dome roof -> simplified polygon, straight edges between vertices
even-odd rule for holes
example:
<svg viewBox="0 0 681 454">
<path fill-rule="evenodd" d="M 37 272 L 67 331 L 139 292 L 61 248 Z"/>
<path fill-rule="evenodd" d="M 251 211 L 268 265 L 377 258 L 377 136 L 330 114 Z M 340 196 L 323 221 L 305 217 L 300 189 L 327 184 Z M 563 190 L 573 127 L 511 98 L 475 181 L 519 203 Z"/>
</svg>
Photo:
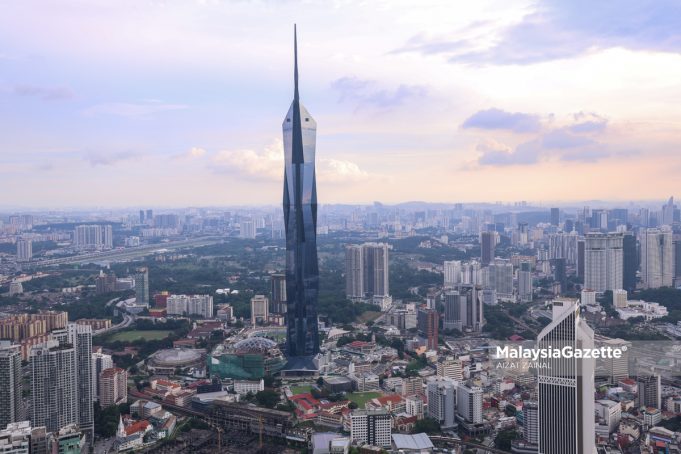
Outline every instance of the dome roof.
<svg viewBox="0 0 681 454">
<path fill-rule="evenodd" d="M 234 350 L 239 352 L 258 353 L 266 353 L 270 352 L 278 347 L 276 342 L 272 340 L 262 337 L 252 337 L 240 341 L 233 345 Z"/>
</svg>

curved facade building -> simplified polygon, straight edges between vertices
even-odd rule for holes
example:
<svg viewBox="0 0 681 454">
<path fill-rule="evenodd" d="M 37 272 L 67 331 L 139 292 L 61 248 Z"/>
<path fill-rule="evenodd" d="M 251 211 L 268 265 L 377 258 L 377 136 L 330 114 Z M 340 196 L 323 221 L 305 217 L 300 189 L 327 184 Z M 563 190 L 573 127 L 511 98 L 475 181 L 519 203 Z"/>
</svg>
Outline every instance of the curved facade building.
<svg viewBox="0 0 681 454">
<path fill-rule="evenodd" d="M 282 125 L 285 157 L 285 164 L 283 198 L 283 207 L 286 237 L 286 268 L 287 332 L 286 354 L 289 358 L 287 369 L 304 369 L 313 368 L 311 357 L 319 352 L 319 343 L 317 313 L 317 306 L 319 279 L 316 237 L 317 211 L 317 199 L 315 167 L 316 123 L 307 110 L 299 101 L 297 55 L 297 41 L 294 28 L 294 98 Z"/>
</svg>

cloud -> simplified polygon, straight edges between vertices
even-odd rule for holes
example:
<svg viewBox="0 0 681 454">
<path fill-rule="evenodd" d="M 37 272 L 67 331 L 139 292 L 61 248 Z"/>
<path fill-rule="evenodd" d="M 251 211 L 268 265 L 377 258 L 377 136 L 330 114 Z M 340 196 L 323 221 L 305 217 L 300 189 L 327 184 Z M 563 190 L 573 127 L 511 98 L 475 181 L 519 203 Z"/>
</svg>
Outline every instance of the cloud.
<svg viewBox="0 0 681 454">
<path fill-rule="evenodd" d="M 462 123 L 462 128 L 473 128 L 494 130 L 499 129 L 508 130 L 519 133 L 527 133 L 539 131 L 542 128 L 539 116 L 525 113 L 509 112 L 495 108 L 480 111 L 474 114 Z"/>
<path fill-rule="evenodd" d="M 94 167 L 99 166 L 109 166 L 135 158 L 139 158 L 140 154 L 133 151 L 121 151 L 123 152 L 104 153 L 96 152 L 98 153 L 93 152 L 86 155 L 85 159 Z"/>
<path fill-rule="evenodd" d="M 50 101 L 70 99 L 75 97 L 75 93 L 69 87 L 45 87 L 33 85 L 15 85 L 12 90 L 13 93 L 19 96 L 34 97 L 38 97 L 46 101 Z"/>
<path fill-rule="evenodd" d="M 87 116 L 109 115 L 127 117 L 131 118 L 149 116 L 157 113 L 171 111 L 188 109 L 188 105 L 164 103 L 156 100 L 143 101 L 145 102 L 136 103 L 116 102 L 99 104 L 86 109 L 82 112 Z"/>
<path fill-rule="evenodd" d="M 379 87 L 377 82 L 370 80 L 365 80 L 354 77 L 343 77 L 332 82 L 331 87 L 340 93 L 339 102 L 349 102 L 356 103 L 358 107 L 365 106 L 369 106 L 382 109 L 389 109 L 402 105 L 411 99 L 416 98 L 421 98 L 426 96 L 427 91 L 424 86 L 416 85 L 400 85 L 393 90 L 391 90 Z"/>
<path fill-rule="evenodd" d="M 186 159 L 184 160 L 198 159 L 204 157 L 206 154 L 206 150 L 202 148 L 198 147 L 192 147 L 189 151 L 182 153 L 177 154 L 173 156 L 173 159 Z"/>
<path fill-rule="evenodd" d="M 274 142 L 259 152 L 249 149 L 232 151 L 226 150 L 216 153 L 212 159 L 212 169 L 217 172 L 235 174 L 240 176 L 258 180 L 283 181 L 284 161 L 283 141 L 277 138 Z M 317 179 L 326 183 L 334 183 L 355 182 L 369 179 L 375 176 L 360 168 L 358 164 L 351 161 L 327 158 L 317 159 L 316 166 Z"/>
<path fill-rule="evenodd" d="M 572 116 L 570 123 L 552 127 L 545 125 L 543 129 L 539 130 L 532 139 L 521 143 L 513 148 L 489 138 L 485 138 L 479 142 L 475 150 L 479 152 L 477 163 L 481 166 L 498 166 L 529 165 L 548 160 L 557 160 L 567 162 L 593 162 L 612 157 L 621 157 L 636 154 L 634 150 L 627 150 L 612 146 L 595 138 L 606 131 L 608 120 L 598 114 L 592 113 L 578 112 Z M 504 125 L 508 129 L 513 130 L 513 121 L 509 120 L 507 115 L 500 120 L 493 116 L 496 121 L 488 121 L 487 117 L 475 119 L 483 126 L 474 126 L 482 129 L 501 129 L 500 125 Z M 516 113 L 511 115 L 523 116 L 528 114 Z M 467 122 L 480 114 L 479 112 L 470 118 Z"/>
<path fill-rule="evenodd" d="M 588 113 L 580 112 L 573 115 L 576 123 L 569 127 L 570 131 L 577 133 L 598 133 L 602 132 L 606 129 L 608 121 L 607 119 L 594 113 Z"/>
<path fill-rule="evenodd" d="M 618 47 L 639 51 L 650 51 L 674 53 L 681 53 L 681 4 L 676 0 L 622 0 L 618 1 L 560 0 L 545 0 L 537 3 L 534 10 L 515 23 L 502 28 L 484 30 L 485 36 L 472 38 L 429 39 L 418 35 L 409 40 L 398 52 L 418 52 L 424 54 L 444 54 L 454 63 L 499 64 L 530 64 L 558 59 L 572 58 L 589 52 Z M 487 43 L 481 49 L 481 43 Z"/>
</svg>

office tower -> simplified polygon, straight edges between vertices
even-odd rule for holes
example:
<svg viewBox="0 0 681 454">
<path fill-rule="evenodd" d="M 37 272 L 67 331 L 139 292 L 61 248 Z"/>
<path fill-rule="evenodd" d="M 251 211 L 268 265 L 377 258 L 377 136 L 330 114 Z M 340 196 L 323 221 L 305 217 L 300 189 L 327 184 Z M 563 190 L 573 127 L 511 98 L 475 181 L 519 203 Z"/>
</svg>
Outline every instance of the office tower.
<svg viewBox="0 0 681 454">
<path fill-rule="evenodd" d="M 99 392 L 100 407 L 105 408 L 122 403 L 127 400 L 127 372 L 123 369 L 114 367 L 103 370 L 100 374 L 99 381 L 100 385 Z"/>
<path fill-rule="evenodd" d="M 581 239 L 577 241 L 577 277 L 583 282 L 585 275 L 586 244 L 585 240 Z"/>
<path fill-rule="evenodd" d="M 559 226 L 560 222 L 560 209 L 558 208 L 551 208 L 550 211 L 550 222 L 552 226 Z"/>
<path fill-rule="evenodd" d="M 623 236 L 623 288 L 628 291 L 633 291 L 636 289 L 637 279 L 637 272 L 639 267 L 639 263 L 636 238 L 632 232 L 626 232 Z"/>
<path fill-rule="evenodd" d="M 354 410 L 351 415 L 351 440 L 356 443 L 387 448 L 391 446 L 391 431 L 392 419 L 390 413 L 385 410 Z"/>
<path fill-rule="evenodd" d="M 501 300 L 515 302 L 513 283 L 513 266 L 510 260 L 500 259 L 494 259 L 489 265 L 489 266 L 483 269 L 483 282 L 484 288 L 495 290 L 498 298 Z"/>
<path fill-rule="evenodd" d="M 145 220 L 145 214 L 144 210 L 139 210 L 139 224 L 144 224 Z"/>
<path fill-rule="evenodd" d="M 521 262 L 520 267 L 518 273 L 518 295 L 520 302 L 524 303 L 528 302 L 532 302 L 533 298 L 533 283 L 532 276 L 531 267 L 530 263 L 526 262 Z"/>
<path fill-rule="evenodd" d="M 382 243 L 365 243 L 361 245 L 350 245 L 346 247 L 345 259 L 346 263 L 346 294 L 349 299 L 356 300 L 368 300 L 372 301 L 376 298 L 389 297 L 389 245 Z"/>
<path fill-rule="evenodd" d="M 269 315 L 269 302 L 267 298 L 263 295 L 256 295 L 250 300 L 251 308 L 251 324 L 253 325 L 267 323 Z"/>
<path fill-rule="evenodd" d="M 153 210 L 151 209 L 147 209 L 146 212 L 146 216 L 145 216 L 147 224 L 150 224 L 151 226 L 153 219 Z"/>
<path fill-rule="evenodd" d="M 271 289 L 270 312 L 277 314 L 282 314 L 286 313 L 286 278 L 285 274 L 272 274 L 270 278 L 271 280 Z"/>
<path fill-rule="evenodd" d="M 662 225 L 671 226 L 674 221 L 674 214 L 675 210 L 674 199 L 672 195 L 668 201 L 662 208 L 662 218 L 660 224 Z"/>
<path fill-rule="evenodd" d="M 585 288 L 601 292 L 608 290 L 621 289 L 623 282 L 623 236 L 620 234 L 611 234 L 591 233 L 586 235 L 585 240 Z"/>
<path fill-rule="evenodd" d="M 285 160 L 283 206 L 286 236 L 287 343 L 286 347 L 288 358 L 307 357 L 319 353 L 319 342 L 317 312 L 319 277 L 316 238 L 317 210 L 317 198 L 315 168 L 316 123 L 299 100 L 298 85 L 297 42 L 294 28 L 294 98 L 283 124 Z M 298 362 L 307 362 L 308 366 L 301 369 L 311 369 L 310 361 L 293 361 L 292 367 L 299 368 Z"/>
<path fill-rule="evenodd" d="M 61 346 L 73 348 L 75 353 L 75 363 L 76 371 L 75 375 L 78 416 L 77 423 L 79 428 L 88 438 L 89 443 L 94 443 L 94 412 L 92 392 L 92 379 L 93 375 L 92 368 L 92 328 L 88 325 L 81 325 L 70 323 L 62 330 L 54 331 L 51 336 L 57 340 Z"/>
<path fill-rule="evenodd" d="M 32 349 L 30 355 L 31 379 L 31 422 L 34 427 L 45 426 L 48 432 L 56 432 L 61 428 L 71 424 L 77 424 L 79 408 L 78 393 L 76 352 L 73 346 L 66 344 L 61 345 L 56 341 L 50 341 Z"/>
<path fill-rule="evenodd" d="M 471 386 L 461 383 L 457 387 L 456 395 L 457 409 L 457 414 L 464 420 L 469 423 L 478 424 L 482 423 L 482 388 Z"/>
<path fill-rule="evenodd" d="M 439 332 L 438 334 L 439 315 L 437 311 L 433 309 L 419 308 L 417 316 L 417 328 L 419 333 L 426 341 L 426 345 L 429 350 L 438 350 L 438 340 Z"/>
<path fill-rule="evenodd" d="M 673 238 L 671 230 L 651 229 L 641 229 L 640 236 L 641 258 L 640 270 L 641 272 L 641 279 L 645 288 L 649 288 L 672 287 L 674 278 L 674 248 L 672 242 Z"/>
<path fill-rule="evenodd" d="M 559 356 L 545 360 L 546 367 L 538 368 L 539 441 L 539 454 L 591 454 L 595 452 L 594 393 L 594 360 L 569 358 Z M 580 308 L 577 300 L 565 299 L 558 299 L 553 302 L 551 323 L 544 328 L 538 336 L 537 347 L 541 350 L 569 346 L 573 349 L 594 349 L 594 332 L 580 316 Z"/>
<path fill-rule="evenodd" d="M 456 426 L 455 418 L 456 408 L 456 395 L 457 381 L 450 378 L 438 377 L 429 377 L 427 381 L 427 386 L 426 390 L 428 399 L 428 408 L 427 412 L 429 417 L 435 419 L 443 429 L 449 429 Z"/>
<path fill-rule="evenodd" d="M 526 442 L 533 445 L 537 445 L 539 440 L 539 411 L 537 402 L 533 401 L 524 402 L 523 409 L 523 437 Z"/>
<path fill-rule="evenodd" d="M 566 261 L 563 257 L 558 259 L 552 259 L 553 264 L 554 276 L 554 281 L 560 285 L 560 293 L 565 293 L 567 285 Z"/>
<path fill-rule="evenodd" d="M 144 267 L 139 267 L 135 275 L 135 290 L 136 300 L 137 304 L 149 304 L 149 283 L 148 268 Z"/>
<path fill-rule="evenodd" d="M 196 316 L 205 319 L 209 319 L 213 317 L 213 297 L 209 295 L 170 295 L 166 301 L 166 310 L 168 315 L 181 316 Z"/>
<path fill-rule="evenodd" d="M 444 277 L 444 288 L 452 288 L 461 283 L 462 275 L 462 266 L 461 261 L 445 261 L 443 265 Z"/>
<path fill-rule="evenodd" d="M 660 410 L 662 409 L 661 404 L 661 380 L 659 375 L 650 375 L 648 376 L 641 376 L 637 377 L 637 403 L 638 407 L 652 407 Z"/>
<path fill-rule="evenodd" d="M 17 260 L 21 262 L 27 262 L 31 260 L 33 255 L 32 246 L 32 240 L 28 239 L 18 239 L 16 244 L 17 248 Z"/>
<path fill-rule="evenodd" d="M 445 292 L 445 318 L 443 324 L 444 329 L 455 329 L 461 331 L 470 331 L 479 332 L 484 324 L 483 307 L 483 303 L 480 297 L 481 289 L 475 286 L 460 285 L 456 290 L 450 290 Z"/>
<path fill-rule="evenodd" d="M 253 220 L 247 220 L 245 219 L 240 221 L 239 226 L 239 234 L 240 238 L 247 239 L 252 239 L 256 238 L 256 228 L 255 224 Z"/>
<path fill-rule="evenodd" d="M 494 259 L 495 255 L 495 251 L 497 236 L 496 232 L 481 232 L 480 236 L 481 252 L 481 261 L 482 265 L 488 265 Z"/>
<path fill-rule="evenodd" d="M 93 401 L 97 401 L 99 398 L 99 393 L 100 375 L 103 370 L 111 368 L 114 366 L 111 355 L 101 353 L 101 351 L 92 353 L 92 391 Z"/>
<path fill-rule="evenodd" d="M 4 428 L 11 423 L 23 420 L 24 416 L 22 397 L 22 383 L 21 354 L 19 346 L 11 345 L 0 346 L 0 428 Z"/>
</svg>

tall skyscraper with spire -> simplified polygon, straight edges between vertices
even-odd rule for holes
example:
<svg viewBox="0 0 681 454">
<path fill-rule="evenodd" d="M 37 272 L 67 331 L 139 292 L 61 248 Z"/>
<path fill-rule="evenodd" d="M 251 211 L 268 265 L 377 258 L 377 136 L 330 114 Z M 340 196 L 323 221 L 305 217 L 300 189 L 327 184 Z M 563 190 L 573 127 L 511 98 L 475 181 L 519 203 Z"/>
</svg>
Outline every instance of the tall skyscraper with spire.
<svg viewBox="0 0 681 454">
<path fill-rule="evenodd" d="M 316 123 L 307 110 L 299 101 L 297 52 L 297 33 L 294 25 L 294 98 L 283 123 L 283 136 L 285 159 L 283 206 L 286 237 L 286 262 L 287 338 L 286 347 L 289 364 L 286 368 L 292 370 L 313 368 L 311 357 L 319 352 L 317 309 L 319 279 L 316 237 L 317 211 L 317 198 L 315 168 Z"/>
</svg>

